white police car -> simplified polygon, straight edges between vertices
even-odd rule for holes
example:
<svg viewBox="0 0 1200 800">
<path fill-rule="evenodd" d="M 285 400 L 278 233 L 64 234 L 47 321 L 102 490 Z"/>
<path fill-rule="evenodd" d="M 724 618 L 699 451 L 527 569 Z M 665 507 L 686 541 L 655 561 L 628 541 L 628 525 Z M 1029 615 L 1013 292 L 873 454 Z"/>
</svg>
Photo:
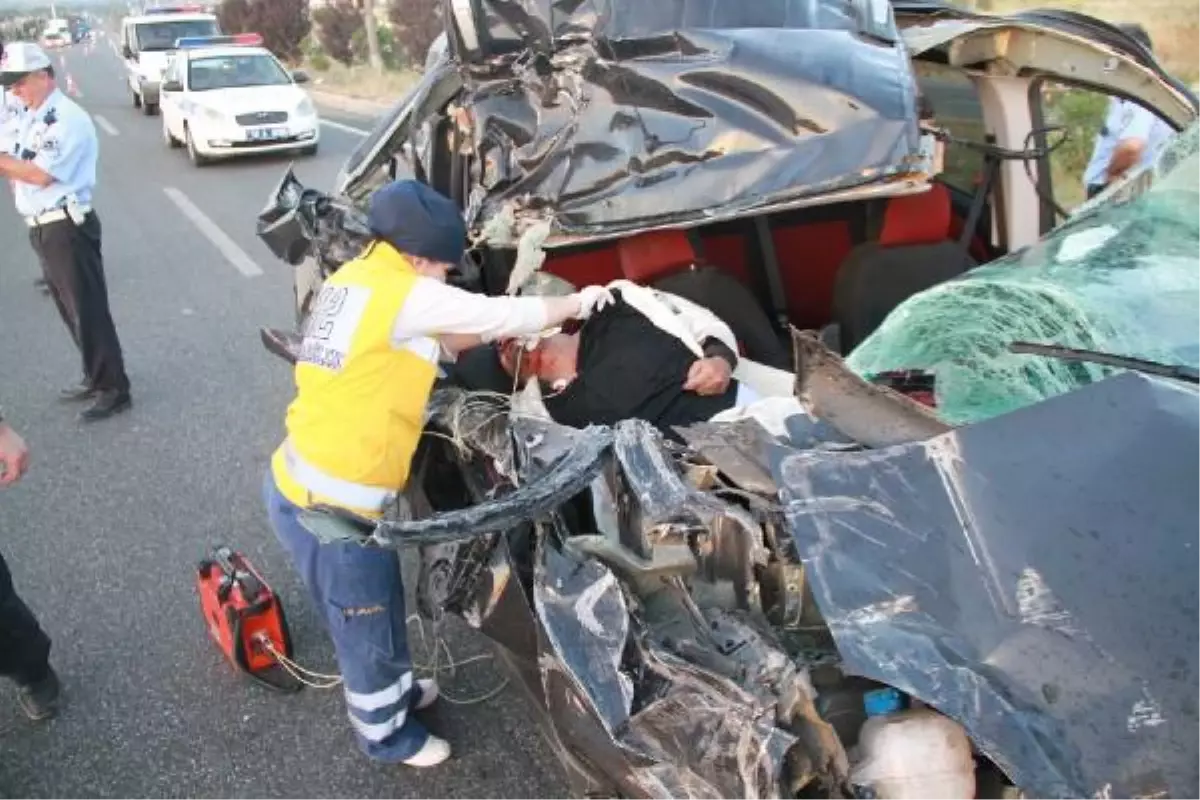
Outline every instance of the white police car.
<svg viewBox="0 0 1200 800">
<path fill-rule="evenodd" d="M 263 46 L 259 34 L 240 34 L 232 36 L 191 37 L 179 39 L 163 78 L 161 98 L 162 137 L 169 147 L 186 146 L 191 161 L 198 166 L 215 159 L 290 150 L 314 155 L 318 149 L 320 123 L 313 102 L 299 85 L 309 80 L 302 71 L 291 72 Z"/>
</svg>

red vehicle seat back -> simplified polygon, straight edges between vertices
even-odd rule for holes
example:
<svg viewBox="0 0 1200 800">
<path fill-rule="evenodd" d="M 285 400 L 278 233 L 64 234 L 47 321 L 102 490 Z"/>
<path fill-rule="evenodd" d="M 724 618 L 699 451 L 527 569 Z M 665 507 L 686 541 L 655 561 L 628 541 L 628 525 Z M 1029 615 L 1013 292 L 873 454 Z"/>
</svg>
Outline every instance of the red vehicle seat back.
<svg viewBox="0 0 1200 800">
<path fill-rule="evenodd" d="M 621 239 L 617 245 L 617 257 L 622 275 L 632 282 L 648 286 L 669 275 L 692 267 L 696 261 L 696 253 L 684 230 L 673 229 L 641 233 Z"/>
</svg>

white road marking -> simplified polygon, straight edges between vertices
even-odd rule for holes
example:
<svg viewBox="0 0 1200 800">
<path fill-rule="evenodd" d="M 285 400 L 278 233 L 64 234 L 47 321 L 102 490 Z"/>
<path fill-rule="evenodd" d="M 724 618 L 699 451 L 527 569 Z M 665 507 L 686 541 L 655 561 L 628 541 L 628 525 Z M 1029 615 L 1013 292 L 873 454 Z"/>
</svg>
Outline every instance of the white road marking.
<svg viewBox="0 0 1200 800">
<path fill-rule="evenodd" d="M 164 193 L 179 209 L 212 243 L 233 266 L 246 277 L 254 277 L 262 274 L 261 268 L 226 234 L 179 189 L 172 187 L 163 187 Z"/>
<path fill-rule="evenodd" d="M 96 125 L 102 129 L 111 136 L 118 136 L 120 131 L 109 121 L 105 117 L 98 115 L 93 115 Z"/>
<path fill-rule="evenodd" d="M 368 135 L 369 131 L 358 128 L 331 120 L 321 119 L 320 123 L 351 134 L 364 137 Z"/>
</svg>

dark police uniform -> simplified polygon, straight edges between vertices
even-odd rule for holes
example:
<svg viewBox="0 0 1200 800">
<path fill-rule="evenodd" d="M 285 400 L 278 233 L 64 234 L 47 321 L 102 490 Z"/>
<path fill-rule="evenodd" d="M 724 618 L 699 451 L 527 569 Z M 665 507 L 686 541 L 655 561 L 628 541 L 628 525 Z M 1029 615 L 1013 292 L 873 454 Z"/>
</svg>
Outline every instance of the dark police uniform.
<svg viewBox="0 0 1200 800">
<path fill-rule="evenodd" d="M 101 223 L 91 205 L 96 176 L 98 141 L 93 120 L 83 109 L 56 88 L 38 108 L 25 113 L 12 155 L 24 161 L 30 161 L 55 180 L 46 187 L 14 180 L 16 208 L 28 227 L 31 243 L 38 256 L 57 308 L 81 353 L 85 389 L 127 402 L 130 385 L 125 371 L 122 350 L 110 312 L 101 251 Z"/>
</svg>

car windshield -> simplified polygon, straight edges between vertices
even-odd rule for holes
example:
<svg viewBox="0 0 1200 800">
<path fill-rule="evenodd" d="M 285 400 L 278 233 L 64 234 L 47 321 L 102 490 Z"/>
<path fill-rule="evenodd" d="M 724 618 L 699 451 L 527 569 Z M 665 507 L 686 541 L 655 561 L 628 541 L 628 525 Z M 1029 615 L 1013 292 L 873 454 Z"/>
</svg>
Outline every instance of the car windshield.
<svg viewBox="0 0 1200 800">
<path fill-rule="evenodd" d="M 1057 345 L 1193 368 L 1200 367 L 1200 271 L 1197 267 L 1200 206 L 1197 156 L 1199 132 L 1196 123 L 1173 140 L 1152 171 L 1150 189 L 1129 199 L 1111 197 L 1092 206 L 1031 247 L 914 296 L 898 307 L 846 360 L 862 376 L 910 368 L 934 373 L 940 415 L 952 423 L 967 423 L 996 416 L 1094 382 L 1112 373 L 1111 367 L 1011 352 L 1012 342 Z"/>
<path fill-rule="evenodd" d="M 221 34 L 215 20 L 176 20 L 136 24 L 136 38 L 139 51 L 162 51 L 175 49 L 175 43 L 180 38 L 204 36 L 215 36 Z"/>
<path fill-rule="evenodd" d="M 260 86 L 286 85 L 292 82 L 291 77 L 272 56 L 261 54 L 206 57 L 192 60 L 189 65 L 189 88 L 194 91 Z"/>
</svg>

